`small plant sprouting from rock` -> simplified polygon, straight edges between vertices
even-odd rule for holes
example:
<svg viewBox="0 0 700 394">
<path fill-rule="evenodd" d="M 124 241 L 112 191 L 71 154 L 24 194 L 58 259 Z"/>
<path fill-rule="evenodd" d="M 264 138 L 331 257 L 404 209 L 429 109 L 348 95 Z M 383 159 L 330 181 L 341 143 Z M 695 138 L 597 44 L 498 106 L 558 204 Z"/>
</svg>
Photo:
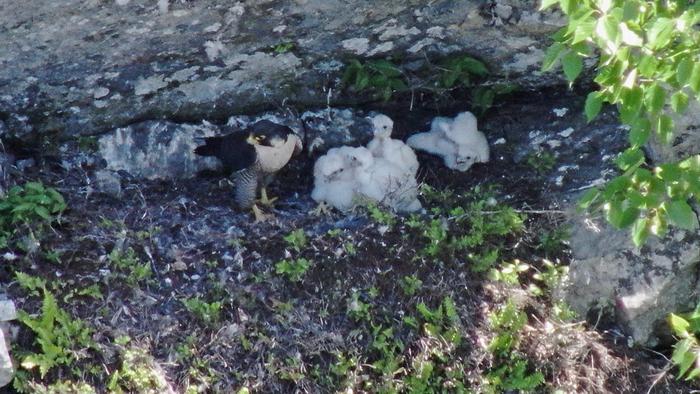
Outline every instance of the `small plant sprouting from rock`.
<svg viewBox="0 0 700 394">
<path fill-rule="evenodd" d="M 423 283 L 419 278 L 414 275 L 404 276 L 400 283 L 401 288 L 405 295 L 410 296 L 416 294 L 421 287 Z"/>
<path fill-rule="evenodd" d="M 291 281 L 296 282 L 300 282 L 308 269 L 310 268 L 311 264 L 308 259 L 302 258 L 298 258 L 293 260 L 281 260 L 275 264 L 275 269 L 277 274 L 284 276 Z"/>
<path fill-rule="evenodd" d="M 132 248 L 128 248 L 124 253 L 115 247 L 109 255 L 108 257 L 110 262 L 125 278 L 128 284 L 133 287 L 144 281 L 149 279 L 152 275 L 152 270 L 150 264 L 147 262 L 141 263 L 136 254 Z"/>
<path fill-rule="evenodd" d="M 363 63 L 353 58 L 346 67 L 342 80 L 343 85 L 350 86 L 356 91 L 361 92 L 365 90 L 369 90 L 385 101 L 389 100 L 394 92 L 408 89 L 402 71 L 394 64 L 388 60 L 383 59 L 373 60 L 369 60 Z"/>
<path fill-rule="evenodd" d="M 131 340 L 128 336 L 118 337 L 115 341 L 120 348 L 121 367 L 113 373 L 106 387 L 113 393 L 131 392 L 148 393 L 166 392 L 168 386 L 165 376 L 165 372 L 157 366 L 148 351 L 142 347 L 136 346 L 128 346 Z"/>
<path fill-rule="evenodd" d="M 552 153 L 545 151 L 532 152 L 532 153 L 528 155 L 526 161 L 527 165 L 534 169 L 537 174 L 543 175 L 551 171 L 554 167 L 556 163 L 556 158 Z"/>
<path fill-rule="evenodd" d="M 291 232 L 283 238 L 291 248 L 297 252 L 301 252 L 303 248 L 308 244 L 308 240 L 305 233 L 303 229 L 298 229 Z"/>
<path fill-rule="evenodd" d="M 30 228 L 34 226 L 57 221 L 67 206 L 61 194 L 52 188 L 44 186 L 41 182 L 28 182 L 21 186 L 15 186 L 9 189 L 6 196 L 0 199 L 0 248 L 6 247 L 12 238 L 21 228 L 20 224 Z"/>
<path fill-rule="evenodd" d="M 183 300 L 182 303 L 188 311 L 200 321 L 208 325 L 212 325 L 218 323 L 220 320 L 223 302 L 219 301 L 209 303 L 197 297 L 192 297 Z"/>
</svg>

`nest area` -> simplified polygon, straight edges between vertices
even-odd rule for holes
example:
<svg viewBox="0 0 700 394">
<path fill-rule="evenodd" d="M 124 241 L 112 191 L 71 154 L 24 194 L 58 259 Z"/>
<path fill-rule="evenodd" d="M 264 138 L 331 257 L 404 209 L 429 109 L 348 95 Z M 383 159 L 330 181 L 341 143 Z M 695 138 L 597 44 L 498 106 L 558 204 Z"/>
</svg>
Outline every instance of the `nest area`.
<svg viewBox="0 0 700 394">
<path fill-rule="evenodd" d="M 461 344 L 446 351 L 440 374 L 460 364 L 463 372 L 461 380 L 467 387 L 480 388 L 485 375 L 496 370 L 498 360 L 485 346 L 497 334 L 488 318 L 509 299 L 515 299 L 527 316 L 527 323 L 519 335 L 518 353 L 543 374 L 548 388 L 594 393 L 685 392 L 690 389 L 664 373 L 665 360 L 655 353 L 630 349 L 610 333 L 595 331 L 582 322 L 548 324 L 552 306 L 517 287 L 507 287 L 470 268 L 464 254 L 437 251 L 433 257 L 426 257 L 428 225 L 441 218 L 447 231 L 466 231 L 448 210 L 478 201 L 474 189 L 487 190 L 497 202 L 523 211 L 523 231 L 494 238 L 503 260 L 519 258 L 537 264 L 545 257 L 566 266 L 570 260 L 565 246 L 547 252 L 539 249 L 539 235 L 563 224 L 561 216 L 543 196 L 548 192 L 526 163 L 515 164 L 497 153 L 493 163 L 477 164 L 465 174 L 446 170 L 438 158 L 420 154 L 419 180 L 436 192 L 421 195 L 428 213 L 418 217 L 385 216 L 362 209 L 347 215 L 316 216 L 309 213 L 316 206 L 310 197 L 312 159 L 298 158 L 278 174 L 268 191 L 277 198 L 271 223 L 254 224 L 249 213 L 235 210 L 230 187 L 215 173 L 189 179 L 156 181 L 122 179 L 122 195 L 118 198 L 93 191 L 88 182 L 92 169 L 67 171 L 55 166 L 36 166 L 15 179 L 16 183 L 38 179 L 62 192 L 68 207 L 59 222 L 32 235 L 40 242 L 32 252 L 13 248 L 16 259 L 0 267 L 0 282 L 22 310 L 39 312 L 42 299 L 31 296 L 12 279 L 17 271 L 47 279 L 65 311 L 92 327 L 95 346 L 77 357 L 73 368 L 84 372 L 77 374 L 67 366 L 56 366 L 43 380 L 29 374 L 29 380 L 49 382 L 70 377 L 83 380 L 103 391 L 110 375 L 124 367 L 126 356 L 118 338 L 128 336 L 132 347 L 144 350 L 141 366 L 164 376 L 165 384 L 180 393 L 193 386 L 205 392 L 232 392 L 244 386 L 259 392 L 324 392 L 350 385 L 371 391 L 370 383 L 394 384 L 407 391 L 408 373 L 423 356 L 437 364 L 435 356 L 425 356 L 430 349 L 443 346 L 421 328 L 401 323 L 407 316 L 425 324 L 415 307 L 422 302 L 434 311 L 446 297 L 451 299 L 457 312 Z M 309 262 L 299 281 L 276 267 L 280 260 Z M 390 354 L 397 357 L 396 376 L 384 378 L 377 365 Z M 23 327 L 17 340 L 17 348 L 36 351 L 34 333 Z M 217 312 L 197 313 L 188 299 L 220 304 Z M 152 274 L 139 279 L 126 261 L 146 266 Z M 412 294 L 406 290 L 406 277 L 418 278 L 422 283 Z M 87 296 L 79 291 L 96 285 L 100 296 Z M 404 346 L 387 350 L 379 339 Z M 289 236 L 302 228 L 305 242 Z M 101 371 L 89 372 L 94 365 L 101 365 Z M 139 390 L 122 381 L 122 388 Z"/>
</svg>

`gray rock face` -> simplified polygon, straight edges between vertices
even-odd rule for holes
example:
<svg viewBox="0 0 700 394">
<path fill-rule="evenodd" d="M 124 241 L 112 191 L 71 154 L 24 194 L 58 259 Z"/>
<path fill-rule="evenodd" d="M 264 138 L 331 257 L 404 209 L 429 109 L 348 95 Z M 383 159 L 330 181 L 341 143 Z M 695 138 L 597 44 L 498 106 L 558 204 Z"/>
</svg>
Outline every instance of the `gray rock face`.
<svg viewBox="0 0 700 394">
<path fill-rule="evenodd" d="M 644 246 L 638 249 L 632 244 L 629 233 L 613 229 L 602 220 L 577 215 L 572 218 L 572 229 L 571 246 L 573 261 L 570 267 L 569 282 L 564 292 L 564 298 L 573 309 L 584 316 L 591 310 L 613 306 L 619 322 L 625 325 L 629 334 L 636 342 L 648 345 L 656 345 L 659 335 L 666 335 L 669 330 L 664 321 L 669 313 L 690 310 L 695 306 L 700 286 L 697 275 L 697 269 L 700 258 L 700 235 L 674 229 L 665 239 L 650 238 Z"/>
<path fill-rule="evenodd" d="M 194 176 L 198 171 L 218 168 L 219 162 L 214 158 L 198 156 L 193 153 L 194 149 L 202 143 L 202 138 L 224 133 L 220 127 L 207 122 L 199 124 L 177 123 L 162 121 L 147 121 L 124 128 L 118 128 L 112 133 L 106 134 L 99 139 L 99 155 L 106 161 L 108 171 L 126 171 L 133 176 L 150 179 L 161 178 L 180 178 Z M 331 147 L 347 144 L 359 145 L 371 137 L 371 127 L 363 112 L 346 109 L 325 109 L 327 110 L 305 112 L 298 117 L 283 113 L 265 113 L 257 117 L 237 116 L 229 118 L 228 125 L 241 129 L 258 120 L 265 119 L 288 126 L 296 132 L 308 146 L 307 151 L 327 150 Z M 117 196 L 120 192 L 119 181 L 113 173 L 101 171 L 97 175 L 97 186 L 101 191 Z"/>
<path fill-rule="evenodd" d="M 666 144 L 659 141 L 655 133 L 646 149 L 648 157 L 655 163 L 674 162 L 685 159 L 696 154 L 700 153 L 700 133 L 697 132 L 700 127 L 700 102 L 693 100 L 689 102 L 688 107 L 685 113 L 679 115 L 668 111 L 674 121 L 675 131 L 671 144 Z"/>
<path fill-rule="evenodd" d="M 14 376 L 14 369 L 12 361 L 9 354 L 10 343 L 10 339 L 8 322 L 17 318 L 17 314 L 14 303 L 9 300 L 0 300 L 0 387 L 3 387 L 9 384 L 12 380 Z"/>
<path fill-rule="evenodd" d="M 500 0 L 487 3 L 464 0 L 413 1 L 313 0 L 236 2 L 211 0 L 157 2 L 153 0 L 29 0 L 0 2 L 0 40 L 6 50 L 0 52 L 0 116 L 13 134 L 54 131 L 75 135 L 87 135 L 148 120 L 161 119 L 196 122 L 205 119 L 223 120 L 232 114 L 252 113 L 271 108 L 286 100 L 304 109 L 356 103 L 360 98 L 341 93 L 338 78 L 347 59 L 399 55 L 407 62 L 426 64 L 424 59 L 466 53 L 486 61 L 495 78 L 503 78 L 527 88 L 561 83 L 556 73 L 541 75 L 537 72 L 549 34 L 564 22 L 559 13 L 537 13 L 535 2 Z"/>
</svg>

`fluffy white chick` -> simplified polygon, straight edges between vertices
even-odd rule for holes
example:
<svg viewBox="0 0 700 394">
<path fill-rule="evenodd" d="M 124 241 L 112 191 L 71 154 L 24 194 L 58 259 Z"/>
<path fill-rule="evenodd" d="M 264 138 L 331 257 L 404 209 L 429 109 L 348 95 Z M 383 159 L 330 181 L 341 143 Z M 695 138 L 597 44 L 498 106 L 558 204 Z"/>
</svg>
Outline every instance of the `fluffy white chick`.
<svg viewBox="0 0 700 394">
<path fill-rule="evenodd" d="M 371 153 L 365 148 L 355 148 L 345 146 L 331 149 L 317 160 L 314 166 L 314 188 L 312 192 L 312 198 L 321 204 L 326 203 L 342 211 L 348 211 L 354 207 L 359 187 L 358 175 L 367 173 L 369 168 L 372 164 L 373 159 Z M 325 211 L 325 207 L 321 206 L 319 211 Z"/>
<path fill-rule="evenodd" d="M 387 160 L 402 169 L 408 174 L 414 177 L 417 173 L 419 165 L 415 153 L 412 148 L 407 145 L 403 141 L 391 138 L 393 127 L 393 121 L 386 115 L 380 114 L 371 118 L 373 129 L 374 138 L 369 143 L 367 147 L 375 158 L 382 158 Z"/>
<path fill-rule="evenodd" d="M 484 163 L 489 161 L 489 148 L 487 140 L 484 134 L 477 129 L 477 121 L 475 116 L 471 113 L 467 111 L 458 114 L 452 122 L 446 135 L 459 146 L 457 151 L 458 159 L 464 161 L 467 155 L 476 162 Z"/>
<path fill-rule="evenodd" d="M 478 132 L 476 118 L 469 111 L 458 114 L 454 119 L 439 117 L 434 118 L 429 132 L 415 134 L 407 140 L 408 145 L 416 149 L 422 150 L 442 157 L 446 167 L 460 171 L 466 171 L 476 162 L 487 162 L 489 158 L 489 150 L 488 143 L 483 133 Z"/>
<path fill-rule="evenodd" d="M 351 170 L 345 168 L 346 165 L 342 156 L 338 154 L 328 154 L 319 158 L 314 165 L 314 188 L 311 195 L 312 199 L 319 203 L 326 203 L 342 211 L 350 210 L 353 206 L 354 190 L 356 183 L 352 178 Z M 324 210 L 323 206 L 319 209 Z"/>
<path fill-rule="evenodd" d="M 395 164 L 388 160 L 380 157 L 375 157 L 371 166 L 367 168 L 358 169 L 359 191 L 360 195 L 389 207 L 399 212 L 412 212 L 423 208 L 417 198 L 418 192 L 418 186 L 414 176 Z"/>
</svg>

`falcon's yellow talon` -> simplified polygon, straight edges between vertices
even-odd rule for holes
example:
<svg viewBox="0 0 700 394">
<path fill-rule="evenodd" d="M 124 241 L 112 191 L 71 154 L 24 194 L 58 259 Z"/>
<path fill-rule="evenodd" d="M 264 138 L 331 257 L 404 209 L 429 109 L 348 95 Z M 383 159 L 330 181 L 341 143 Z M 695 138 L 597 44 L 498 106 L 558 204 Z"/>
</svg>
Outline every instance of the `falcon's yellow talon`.
<svg viewBox="0 0 700 394">
<path fill-rule="evenodd" d="M 278 199 L 277 197 L 269 198 L 268 198 L 266 190 L 266 188 L 261 188 L 261 197 L 259 201 L 262 205 L 268 206 L 272 206 L 274 202 Z"/>
<path fill-rule="evenodd" d="M 254 214 L 255 218 L 255 223 L 259 223 L 274 219 L 274 215 L 273 214 L 269 214 L 263 213 L 261 209 L 254 204 L 252 207 L 252 210 Z"/>
</svg>

